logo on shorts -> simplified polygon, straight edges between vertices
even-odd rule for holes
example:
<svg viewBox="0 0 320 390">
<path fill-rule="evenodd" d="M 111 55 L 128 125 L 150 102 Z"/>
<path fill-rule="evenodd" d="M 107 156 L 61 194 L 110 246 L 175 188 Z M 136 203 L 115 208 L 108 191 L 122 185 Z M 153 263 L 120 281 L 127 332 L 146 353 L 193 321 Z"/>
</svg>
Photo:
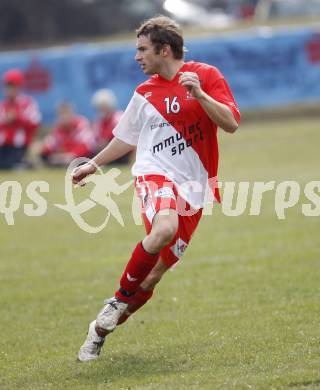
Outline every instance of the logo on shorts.
<svg viewBox="0 0 320 390">
<path fill-rule="evenodd" d="M 185 242 L 180 238 L 178 238 L 175 244 L 171 247 L 170 248 L 171 250 L 177 258 L 180 258 L 184 253 L 188 245 L 186 242 Z"/>
<path fill-rule="evenodd" d="M 161 188 L 156 191 L 155 190 L 154 196 L 160 198 L 171 198 L 175 200 L 176 198 L 174 193 L 172 189 L 173 188 L 168 187 L 164 187 L 162 188 Z"/>
</svg>

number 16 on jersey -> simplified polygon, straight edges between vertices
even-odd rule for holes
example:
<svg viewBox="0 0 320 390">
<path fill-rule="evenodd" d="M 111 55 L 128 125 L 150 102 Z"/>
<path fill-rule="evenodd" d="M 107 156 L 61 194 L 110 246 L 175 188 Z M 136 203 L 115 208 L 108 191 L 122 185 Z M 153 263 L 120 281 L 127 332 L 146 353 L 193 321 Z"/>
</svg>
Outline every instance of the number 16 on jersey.
<svg viewBox="0 0 320 390">
<path fill-rule="evenodd" d="M 171 112 L 175 114 L 179 112 L 180 110 L 180 105 L 178 101 L 177 100 L 177 96 L 174 96 L 170 103 L 170 98 L 168 97 L 164 98 L 164 101 L 166 105 L 166 113 L 168 114 L 172 113 Z"/>
</svg>

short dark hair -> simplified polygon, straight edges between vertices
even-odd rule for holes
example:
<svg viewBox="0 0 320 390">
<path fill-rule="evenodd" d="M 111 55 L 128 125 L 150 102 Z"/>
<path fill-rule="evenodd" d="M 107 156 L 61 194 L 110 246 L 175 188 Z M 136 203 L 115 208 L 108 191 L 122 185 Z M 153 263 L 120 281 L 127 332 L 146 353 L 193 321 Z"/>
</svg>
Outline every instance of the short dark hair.
<svg viewBox="0 0 320 390">
<path fill-rule="evenodd" d="M 154 46 L 157 55 L 165 44 L 170 45 L 173 55 L 175 59 L 182 59 L 184 55 L 184 41 L 182 31 L 177 23 L 173 20 L 166 16 L 160 15 L 145 21 L 141 25 L 136 31 L 138 37 L 142 35 L 147 36 L 150 40 Z"/>
</svg>

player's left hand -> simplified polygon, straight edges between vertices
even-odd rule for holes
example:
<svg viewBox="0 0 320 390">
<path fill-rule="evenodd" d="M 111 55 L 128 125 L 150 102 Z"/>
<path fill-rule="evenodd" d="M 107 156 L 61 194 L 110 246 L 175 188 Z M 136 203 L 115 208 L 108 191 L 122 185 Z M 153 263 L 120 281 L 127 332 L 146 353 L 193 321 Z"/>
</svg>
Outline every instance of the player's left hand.
<svg viewBox="0 0 320 390">
<path fill-rule="evenodd" d="M 198 98 L 202 97 L 203 93 L 203 91 L 201 87 L 199 78 L 197 74 L 193 72 L 180 72 L 179 83 L 185 87 L 191 94 L 194 98 Z"/>
</svg>

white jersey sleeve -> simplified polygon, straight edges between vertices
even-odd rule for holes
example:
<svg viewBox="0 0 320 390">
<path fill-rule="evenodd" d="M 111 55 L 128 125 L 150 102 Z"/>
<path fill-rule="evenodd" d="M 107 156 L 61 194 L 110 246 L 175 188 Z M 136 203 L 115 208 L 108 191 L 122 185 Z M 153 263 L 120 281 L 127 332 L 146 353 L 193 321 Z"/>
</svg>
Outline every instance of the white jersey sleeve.
<svg viewBox="0 0 320 390">
<path fill-rule="evenodd" d="M 121 117 L 117 125 L 113 130 L 113 135 L 117 138 L 128 144 L 137 146 L 138 142 L 140 133 L 143 126 L 143 111 L 144 99 L 136 92 L 135 92 L 128 105 L 125 111 Z"/>
</svg>

